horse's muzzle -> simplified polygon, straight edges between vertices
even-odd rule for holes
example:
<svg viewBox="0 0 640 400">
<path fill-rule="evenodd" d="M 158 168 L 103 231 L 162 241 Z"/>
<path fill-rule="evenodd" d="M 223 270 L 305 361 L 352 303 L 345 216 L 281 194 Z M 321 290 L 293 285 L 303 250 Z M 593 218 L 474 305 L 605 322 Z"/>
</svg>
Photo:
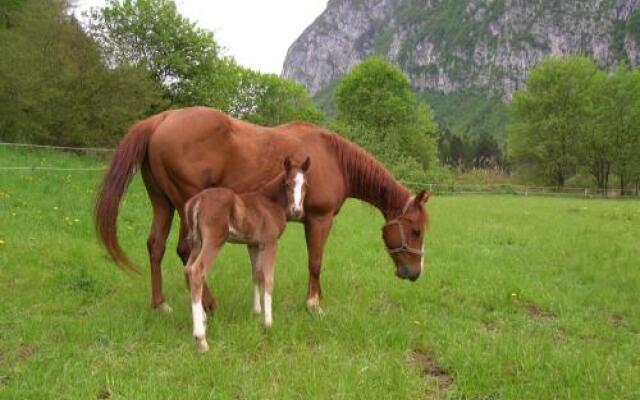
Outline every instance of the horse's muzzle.
<svg viewBox="0 0 640 400">
<path fill-rule="evenodd" d="M 398 266 L 396 270 L 396 276 L 401 279 L 406 279 L 412 282 L 414 282 L 420 277 L 421 271 L 419 270 L 416 272 L 412 272 L 410 268 L 403 264 L 403 265 Z"/>
</svg>

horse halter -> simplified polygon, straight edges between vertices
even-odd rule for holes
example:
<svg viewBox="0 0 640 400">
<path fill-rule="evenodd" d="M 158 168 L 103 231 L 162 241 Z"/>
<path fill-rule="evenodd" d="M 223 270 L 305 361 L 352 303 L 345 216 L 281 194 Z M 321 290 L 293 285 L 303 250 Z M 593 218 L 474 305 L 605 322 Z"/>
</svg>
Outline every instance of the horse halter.
<svg viewBox="0 0 640 400">
<path fill-rule="evenodd" d="M 401 247 L 392 248 L 386 247 L 388 254 L 394 254 L 402 252 L 413 254 L 421 257 L 425 254 L 423 251 L 412 247 L 408 245 L 406 239 L 402 219 L 408 210 L 411 203 L 415 200 L 415 196 L 411 196 L 403 208 L 402 213 L 397 217 L 385 223 L 382 228 L 383 230 L 387 227 L 396 224 L 399 226 L 399 230 L 401 242 Z"/>
</svg>

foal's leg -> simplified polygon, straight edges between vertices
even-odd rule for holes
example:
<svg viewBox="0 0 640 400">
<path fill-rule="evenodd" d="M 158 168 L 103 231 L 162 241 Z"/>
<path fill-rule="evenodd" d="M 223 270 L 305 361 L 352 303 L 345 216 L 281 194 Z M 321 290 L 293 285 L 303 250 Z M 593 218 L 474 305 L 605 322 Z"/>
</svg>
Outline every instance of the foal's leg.
<svg viewBox="0 0 640 400">
<path fill-rule="evenodd" d="M 197 342 L 200 352 L 207 352 L 209 348 L 206 338 L 205 318 L 206 319 L 202 302 L 202 292 L 206 275 L 210 267 L 214 261 L 221 247 L 222 243 L 211 242 L 204 236 L 202 248 L 197 257 L 192 262 L 187 264 L 186 271 L 189 280 L 192 300 L 193 334 Z"/>
<path fill-rule="evenodd" d="M 272 326 L 272 297 L 274 282 L 274 277 L 275 261 L 277 250 L 277 242 L 272 242 L 270 243 L 266 243 L 264 247 L 260 252 L 260 266 L 262 271 L 264 282 L 264 310 L 265 326 L 268 328 Z"/>
<path fill-rule="evenodd" d="M 263 276 L 260 267 L 260 262 L 259 258 L 260 252 L 259 246 L 255 245 L 248 245 L 247 247 L 249 254 L 251 262 L 252 268 L 252 275 L 254 286 L 253 306 L 253 310 L 256 314 L 260 315 L 262 312 L 260 296 L 261 296 L 261 290 L 264 290 Z"/>
<path fill-rule="evenodd" d="M 187 261 L 191 252 L 188 242 L 187 237 L 189 233 L 183 218 L 181 217 L 180 229 L 177 250 L 177 252 L 183 264 L 183 265 L 187 265 Z M 217 307 L 215 299 L 207 287 L 206 282 L 203 286 L 202 300 L 205 311 L 214 311 Z M 189 287 L 188 275 L 185 275 L 186 279 L 187 287 Z"/>
<path fill-rule="evenodd" d="M 319 302 L 321 294 L 320 275 L 322 264 L 322 258 L 325 244 L 331 229 L 333 217 L 332 215 L 318 217 L 316 216 L 308 216 L 305 225 L 305 231 L 308 255 L 309 282 L 308 291 L 307 305 L 310 310 L 322 313 Z"/>
<path fill-rule="evenodd" d="M 165 302 L 164 296 L 162 290 L 162 280 L 161 263 L 165 250 L 166 242 L 170 229 L 175 209 L 167 199 L 161 196 L 157 196 L 150 193 L 153 211 L 153 218 L 149 236 L 147 242 L 147 247 L 150 260 L 152 289 L 151 304 L 152 308 L 158 308 L 162 311 L 168 313 L 172 311 L 171 307 Z"/>
</svg>

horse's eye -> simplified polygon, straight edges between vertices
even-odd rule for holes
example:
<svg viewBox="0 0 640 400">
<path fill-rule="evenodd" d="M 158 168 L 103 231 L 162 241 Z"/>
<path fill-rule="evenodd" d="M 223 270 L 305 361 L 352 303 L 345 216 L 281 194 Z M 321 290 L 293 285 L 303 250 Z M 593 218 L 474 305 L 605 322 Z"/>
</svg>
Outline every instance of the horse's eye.
<svg viewBox="0 0 640 400">
<path fill-rule="evenodd" d="M 417 238 L 421 237 L 420 236 L 420 232 L 421 234 L 420 230 L 414 229 L 412 229 L 412 235 Z"/>
</svg>

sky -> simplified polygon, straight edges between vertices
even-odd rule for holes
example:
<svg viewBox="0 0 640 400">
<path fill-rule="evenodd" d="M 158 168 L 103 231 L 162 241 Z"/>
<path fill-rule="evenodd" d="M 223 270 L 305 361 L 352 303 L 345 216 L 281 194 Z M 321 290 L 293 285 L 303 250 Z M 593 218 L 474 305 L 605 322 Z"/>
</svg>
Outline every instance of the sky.
<svg viewBox="0 0 640 400">
<path fill-rule="evenodd" d="M 327 0 L 175 0 L 180 12 L 191 20 L 197 22 L 199 26 L 213 32 L 218 43 L 226 49 L 225 54 L 233 56 L 239 64 L 259 71 L 280 74 L 286 53 L 289 47 L 298 37 L 326 8 Z M 99 7 L 105 4 L 107 0 L 76 0 L 76 15 L 92 7 Z"/>
</svg>

